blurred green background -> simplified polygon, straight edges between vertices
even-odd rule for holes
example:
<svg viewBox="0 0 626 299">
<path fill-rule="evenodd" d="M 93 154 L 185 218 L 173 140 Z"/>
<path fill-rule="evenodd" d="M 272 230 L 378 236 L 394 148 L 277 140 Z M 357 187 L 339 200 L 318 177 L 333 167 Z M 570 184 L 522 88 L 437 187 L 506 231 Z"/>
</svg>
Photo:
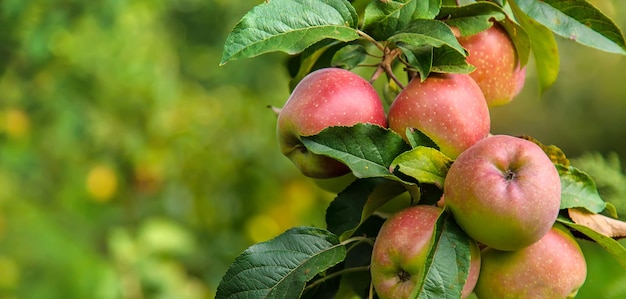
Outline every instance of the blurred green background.
<svg viewBox="0 0 626 299">
<path fill-rule="evenodd" d="M 235 257 L 250 245 L 270 238 L 295 225 L 324 226 L 324 211 L 333 196 L 302 175 L 279 153 L 274 133 L 275 117 L 266 105 L 281 106 L 288 96 L 288 77 L 284 65 L 286 55 L 271 54 L 218 66 L 225 37 L 240 18 L 259 1 L 197 0 L 164 0 L 160 1 L 0 0 L 0 299 L 35 298 L 212 298 L 222 275 Z M 492 110 L 493 133 L 532 135 L 545 143 L 558 145 L 573 159 L 575 165 L 593 175 L 605 197 L 626 216 L 626 179 L 622 171 L 626 155 L 626 57 L 608 54 L 559 38 L 562 61 L 559 82 L 540 97 L 531 67 L 525 91 L 512 104 Z M 626 272 L 594 244 L 582 242 L 589 264 L 589 277 L 578 298 L 626 298 Z M 617 1 L 597 0 L 599 7 L 626 29 L 626 8 Z"/>
</svg>

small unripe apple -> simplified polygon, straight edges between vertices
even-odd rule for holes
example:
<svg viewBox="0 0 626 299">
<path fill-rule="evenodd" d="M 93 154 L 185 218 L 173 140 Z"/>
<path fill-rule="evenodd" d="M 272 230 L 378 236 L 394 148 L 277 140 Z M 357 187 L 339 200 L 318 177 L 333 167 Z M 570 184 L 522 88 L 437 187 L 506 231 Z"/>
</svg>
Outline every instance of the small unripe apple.
<svg viewBox="0 0 626 299">
<path fill-rule="evenodd" d="M 569 232 L 560 226 L 555 226 L 539 241 L 525 248 L 514 251 L 499 251 L 492 248 L 487 248 L 482 251 L 482 261 L 480 275 L 475 290 L 476 295 L 481 299 L 502 299 L 513 298 L 517 299 L 558 298 L 573 298 L 586 279 L 587 268 L 584 256 L 578 244 Z"/>
<path fill-rule="evenodd" d="M 450 209 L 460 227 L 471 237 L 487 246 L 502 250 L 515 250 L 528 246 L 537 241 L 551 228 L 557 217 L 560 207 L 561 184 L 557 169 L 541 148 L 533 142 L 512 136 L 495 135 L 480 141 L 461 154 L 452 164 L 445 179 L 444 186 L 445 205 Z"/>
<path fill-rule="evenodd" d="M 502 105 L 510 102 L 513 98 L 519 94 L 524 85 L 526 69 L 525 67 L 520 67 L 520 62 L 514 45 L 508 33 L 501 25 L 495 22 L 492 27 L 473 35 L 458 38 L 459 43 L 468 51 L 467 62 L 476 67 L 475 71 L 469 74 L 478 84 L 483 92 L 489 106 L 492 107 Z"/>
<path fill-rule="evenodd" d="M 394 100 L 389 109 L 388 114 L 389 127 L 406 139 L 406 128 L 416 128 L 426 135 L 438 145 L 442 153 L 453 159 L 476 142 L 488 136 L 490 129 L 490 115 L 485 99 L 478 85 L 468 74 L 432 74 L 422 82 L 419 78 L 412 79 Z"/>
<path fill-rule="evenodd" d="M 304 175 L 314 178 L 328 178 L 340 176 L 349 172 L 349 168 L 340 162 L 325 156 L 317 155 L 308 151 L 302 143 L 300 137 L 314 135 L 326 128 L 333 126 L 351 126 L 361 123 L 369 123 L 387 127 L 386 118 L 382 102 L 376 91 L 370 83 L 358 75 L 347 70 L 336 68 L 325 68 L 310 73 L 298 83 L 283 107 L 279 110 L 277 124 L 277 136 L 281 152 L 291 160 Z"/>
<path fill-rule="evenodd" d="M 382 226 L 374 244 L 370 269 L 374 288 L 381 299 L 393 298 L 398 299 L 408 298 L 416 285 L 423 279 L 426 260 L 429 254 L 436 222 L 442 210 L 438 207 L 422 205 L 418 205 L 404 209 L 390 217 Z M 471 255 L 469 276 L 462 290 L 462 298 L 466 298 L 472 291 L 476 283 L 480 269 L 480 253 L 477 243 L 471 239 Z"/>
</svg>

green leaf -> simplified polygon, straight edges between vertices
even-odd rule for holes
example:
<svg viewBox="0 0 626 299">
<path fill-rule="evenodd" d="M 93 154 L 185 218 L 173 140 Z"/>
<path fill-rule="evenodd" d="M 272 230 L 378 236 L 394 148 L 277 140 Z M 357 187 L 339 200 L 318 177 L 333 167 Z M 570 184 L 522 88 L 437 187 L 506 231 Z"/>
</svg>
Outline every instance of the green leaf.
<svg viewBox="0 0 626 299">
<path fill-rule="evenodd" d="M 415 148 L 419 146 L 424 146 L 433 148 L 438 150 L 440 149 L 438 145 L 429 137 L 418 129 L 410 128 L 405 129 L 405 134 L 412 148 Z"/>
<path fill-rule="evenodd" d="M 467 63 L 464 54 L 459 53 L 456 49 L 450 47 L 444 46 L 442 47 L 433 49 L 433 58 L 432 67 L 431 71 L 438 73 L 460 73 L 467 74 L 473 72 L 475 69 L 475 67 Z"/>
<path fill-rule="evenodd" d="M 347 0 L 270 0 L 256 6 L 243 17 L 226 39 L 220 66 L 232 60 L 252 57 L 269 52 L 280 51 L 289 54 L 297 54 L 312 45 L 324 39 L 340 40 L 345 42 L 355 40 L 359 37 L 356 27 L 358 23 L 358 17 L 354 8 Z"/>
<path fill-rule="evenodd" d="M 253 245 L 236 258 L 227 271 L 218 287 L 216 297 L 218 299 L 253 298 L 299 298 L 303 291 L 306 283 L 316 275 L 344 260 L 346 256 L 346 249 L 334 234 L 322 229 L 311 227 L 295 227 L 271 240 Z"/>
<path fill-rule="evenodd" d="M 441 0 L 392 0 L 388 1 L 371 1 L 365 10 L 364 19 L 364 30 L 377 40 L 384 40 L 398 31 L 405 29 L 410 22 L 417 19 L 433 19 L 438 13 L 441 6 Z"/>
<path fill-rule="evenodd" d="M 467 36 L 475 34 L 490 28 L 493 24 L 493 20 L 500 21 L 504 20 L 506 16 L 501 7 L 491 2 L 479 2 L 463 6 L 442 6 L 438 18 L 445 19 L 445 22 L 449 25 L 459 29 L 461 36 Z"/>
<path fill-rule="evenodd" d="M 585 235 L 594 241 L 603 248 L 615 258 L 620 264 L 626 270 L 626 249 L 617 241 L 609 237 L 599 233 L 593 230 L 588 227 L 583 225 L 577 224 L 564 217 L 560 216 L 557 221 L 562 223 L 567 226 Z"/>
<path fill-rule="evenodd" d="M 293 90 L 302 79 L 311 72 L 318 68 L 327 67 L 327 65 L 320 64 L 321 57 L 338 45 L 338 41 L 328 40 L 324 40 L 310 46 L 297 56 L 293 57 L 299 60 L 297 68 L 297 72 L 289 82 L 290 90 Z"/>
<path fill-rule="evenodd" d="M 379 208 L 393 198 L 407 191 L 401 183 L 379 178 L 368 178 L 366 179 L 358 179 L 337 195 L 326 210 L 326 217 L 327 229 L 334 234 L 339 235 L 341 240 L 349 238 L 355 230 Z"/>
<path fill-rule="evenodd" d="M 601 213 L 606 207 L 606 203 L 599 194 L 595 183 L 589 175 L 578 169 L 572 166 L 567 167 L 557 164 L 556 166 L 560 176 L 561 182 L 561 205 L 560 209 L 577 208 L 584 208 L 593 213 Z"/>
<path fill-rule="evenodd" d="M 348 45 L 338 50 L 332 58 L 331 65 L 335 67 L 340 67 L 346 69 L 352 69 L 356 67 L 366 59 L 367 55 L 366 48 L 359 44 L 351 44 L 353 45 Z"/>
<path fill-rule="evenodd" d="M 471 252 L 470 246 L 472 241 L 458 226 L 448 212 L 444 211 L 438 219 L 433 239 L 434 241 L 428 258 L 426 262 L 424 280 L 422 285 L 414 289 L 410 298 L 438 299 L 443 298 L 456 299 L 461 298 L 461 292 L 466 281 L 469 275 Z"/>
<path fill-rule="evenodd" d="M 403 153 L 396 158 L 391 165 L 394 171 L 398 171 L 417 180 L 418 182 L 423 183 L 436 184 L 439 188 L 443 188 L 444 181 L 447 173 L 452 162 L 452 160 L 439 151 L 433 148 L 421 146 L 419 146 L 411 150 Z"/>
<path fill-rule="evenodd" d="M 529 16 L 550 29 L 557 34 L 575 41 L 581 44 L 611 53 L 626 54 L 626 45 L 624 37 L 619 27 L 607 16 L 591 4 L 584 0 L 517 0 L 518 7 Z"/>
<path fill-rule="evenodd" d="M 516 50 L 521 67 L 526 66 L 530 58 L 530 54 L 532 49 L 531 45 L 531 41 L 529 36 L 525 29 L 517 23 L 507 18 L 499 22 L 509 35 L 513 43 Z"/>
<path fill-rule="evenodd" d="M 402 52 L 407 62 L 413 70 L 417 71 L 420 75 L 420 78 L 427 78 L 432 70 L 433 63 L 434 57 L 434 48 L 431 46 L 422 46 L 402 45 L 398 45 L 398 47 Z"/>
<path fill-rule="evenodd" d="M 355 176 L 359 178 L 376 177 L 383 177 L 397 180 L 398 178 L 392 175 L 389 168 L 393 159 L 401 153 L 410 149 L 409 145 L 404 141 L 400 135 L 388 129 L 372 124 L 358 124 L 351 127 L 338 126 L 326 128 L 317 135 L 309 136 L 302 136 L 301 139 L 307 149 L 316 154 L 328 156 L 344 163 L 350 168 Z"/>
<path fill-rule="evenodd" d="M 521 26 L 525 29 L 530 41 L 532 53 L 536 64 L 536 70 L 539 81 L 539 87 L 541 94 L 554 83 L 558 76 L 560 65 L 558 47 L 552 31 L 528 16 L 516 5 L 514 1 L 508 1 L 516 19 Z"/>
<path fill-rule="evenodd" d="M 449 26 L 444 22 L 437 20 L 427 20 L 422 19 L 412 21 L 406 28 L 396 33 L 388 39 L 390 42 L 403 45 L 409 45 L 413 47 L 431 46 L 437 48 L 444 46 L 448 46 L 464 56 L 466 56 L 466 51 L 460 44 Z"/>
</svg>

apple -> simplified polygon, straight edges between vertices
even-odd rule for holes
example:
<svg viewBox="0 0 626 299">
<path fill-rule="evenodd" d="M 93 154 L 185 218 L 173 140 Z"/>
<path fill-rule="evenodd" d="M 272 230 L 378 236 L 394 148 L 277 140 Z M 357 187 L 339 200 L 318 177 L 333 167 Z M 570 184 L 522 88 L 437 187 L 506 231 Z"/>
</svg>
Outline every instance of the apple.
<svg viewBox="0 0 626 299">
<path fill-rule="evenodd" d="M 514 45 L 507 31 L 498 23 L 494 23 L 490 28 L 473 35 L 458 38 L 459 43 L 468 51 L 467 62 L 476 67 L 475 71 L 469 74 L 478 84 L 483 92 L 488 105 L 492 107 L 506 104 L 519 94 L 524 85 L 526 69 L 525 67 L 520 67 L 520 62 Z"/>
<path fill-rule="evenodd" d="M 482 252 L 482 263 L 479 278 L 474 292 L 480 299 L 533 298 L 573 298 L 586 279 L 587 268 L 584 256 L 578 244 L 569 232 L 561 226 L 555 226 L 539 241 L 525 248 L 514 251 L 501 251 L 491 248 L 485 248 Z"/>
<path fill-rule="evenodd" d="M 337 68 L 326 68 L 311 72 L 298 83 L 282 108 L 278 110 L 277 131 L 277 136 L 281 152 L 291 160 L 304 175 L 314 178 L 329 178 L 336 177 L 346 174 L 350 171 L 348 167 L 340 162 L 328 157 L 314 154 L 307 150 L 302 143 L 300 137 L 314 135 L 326 128 L 333 126 L 350 126 L 360 123 L 369 123 L 386 127 L 387 123 L 382 101 L 373 86 L 363 78 L 356 74 L 346 70 Z"/>
<path fill-rule="evenodd" d="M 408 298 L 414 288 L 423 278 L 424 267 L 427 259 L 432 241 L 435 224 L 443 209 L 433 206 L 419 205 L 404 209 L 387 219 L 380 230 L 373 247 L 370 269 L 374 288 L 381 299 L 394 298 L 399 299 Z M 471 252 L 470 273 L 462 291 L 462 298 L 466 298 L 472 291 L 477 281 L 480 270 L 480 252 L 475 241 L 471 240 Z"/>
<path fill-rule="evenodd" d="M 442 153 L 453 159 L 476 142 L 488 136 L 490 129 L 490 117 L 488 107 L 482 92 L 476 82 L 468 74 L 432 74 L 422 82 L 418 76 L 410 81 L 394 100 L 389 109 L 388 114 L 389 128 L 406 138 L 406 129 L 411 128 L 420 130 L 438 145 Z"/>
<path fill-rule="evenodd" d="M 507 135 L 494 135 L 478 142 L 464 152 L 452 163 L 444 182 L 444 192 L 445 204 L 450 210 L 461 228 L 471 237 L 487 246 L 500 250 L 516 250 L 530 245 L 539 240 L 553 225 L 559 212 L 560 206 L 561 183 L 557 169 L 541 148 L 531 141 Z"/>
</svg>

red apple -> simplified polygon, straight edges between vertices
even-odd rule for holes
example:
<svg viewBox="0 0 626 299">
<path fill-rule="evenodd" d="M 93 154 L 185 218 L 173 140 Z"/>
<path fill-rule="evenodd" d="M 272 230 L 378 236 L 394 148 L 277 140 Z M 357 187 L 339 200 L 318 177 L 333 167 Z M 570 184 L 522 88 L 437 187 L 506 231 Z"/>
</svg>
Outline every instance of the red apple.
<svg viewBox="0 0 626 299">
<path fill-rule="evenodd" d="M 467 62 L 476 67 L 475 71 L 469 74 L 478 84 L 483 92 L 489 106 L 492 107 L 509 103 L 514 97 L 518 95 L 524 85 L 526 69 L 525 67 L 520 67 L 520 62 L 514 45 L 507 31 L 500 24 L 496 23 L 488 29 L 473 35 L 458 38 L 460 44 L 468 51 Z"/>
<path fill-rule="evenodd" d="M 372 252 L 371 269 L 372 282 L 378 296 L 382 299 L 392 298 L 397 299 L 408 298 L 414 288 L 423 278 L 424 268 L 431 244 L 434 230 L 437 219 L 443 210 L 433 206 L 419 205 L 404 209 L 390 217 L 383 225 L 376 239 Z M 472 291 L 478 278 L 478 274 L 480 270 L 480 252 L 476 243 L 472 239 L 471 252 L 470 273 L 462 292 L 462 298 L 466 298 Z"/>
<path fill-rule="evenodd" d="M 480 274 L 475 290 L 476 295 L 481 299 L 532 298 L 573 298 L 586 279 L 587 268 L 584 256 L 578 244 L 568 231 L 559 226 L 552 229 L 539 241 L 525 248 L 514 251 L 499 251 L 488 247 L 482 251 L 482 262 Z"/>
<path fill-rule="evenodd" d="M 506 135 L 495 135 L 480 141 L 461 154 L 451 166 L 445 179 L 444 186 L 445 205 L 450 209 L 460 227 L 471 237 L 487 246 L 502 250 L 515 250 L 528 246 L 537 241 L 553 226 L 559 211 L 561 188 L 560 178 L 556 168 L 541 148 L 531 141 Z"/>
<path fill-rule="evenodd" d="M 418 129 L 434 141 L 440 148 L 441 152 L 453 159 L 476 142 L 488 136 L 490 129 L 490 115 L 485 99 L 478 85 L 468 74 L 432 74 L 423 82 L 418 78 L 413 79 L 399 94 L 389 108 L 388 115 L 389 127 L 406 139 L 406 128 L 413 128 Z"/>
<path fill-rule="evenodd" d="M 386 118 L 383 105 L 378 94 L 370 83 L 358 75 L 347 70 L 336 68 L 327 68 L 315 71 L 309 74 L 299 82 L 278 114 L 277 129 L 278 142 L 282 153 L 289 158 L 304 175 L 315 178 L 328 178 L 340 176 L 349 172 L 349 168 L 338 161 L 325 156 L 317 155 L 310 152 L 305 148 L 300 139 L 301 136 L 315 135 L 324 129 L 331 126 L 350 126 L 360 123 L 370 123 L 386 127 Z"/>
</svg>

